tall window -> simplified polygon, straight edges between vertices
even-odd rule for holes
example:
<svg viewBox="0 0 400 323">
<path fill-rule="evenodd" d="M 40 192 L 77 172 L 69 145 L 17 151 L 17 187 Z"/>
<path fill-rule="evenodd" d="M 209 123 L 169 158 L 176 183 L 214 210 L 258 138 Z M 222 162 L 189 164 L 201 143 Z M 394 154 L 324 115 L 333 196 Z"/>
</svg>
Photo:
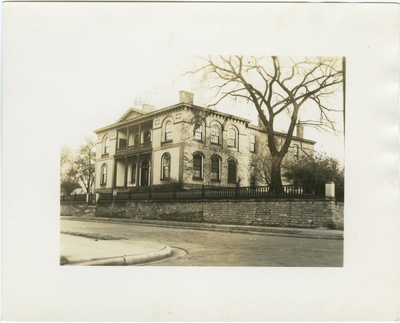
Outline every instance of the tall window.
<svg viewBox="0 0 400 323">
<path fill-rule="evenodd" d="M 255 152 L 255 140 L 256 140 L 254 135 L 250 135 L 250 150 L 251 152 Z"/>
<path fill-rule="evenodd" d="M 135 134 L 133 138 L 133 146 L 137 147 L 139 144 L 139 135 L 137 134 Z"/>
<path fill-rule="evenodd" d="M 193 177 L 196 178 L 201 178 L 203 177 L 202 164 L 202 156 L 199 154 L 195 154 L 193 157 Z"/>
<path fill-rule="evenodd" d="M 131 180 L 131 184 L 136 184 L 136 177 L 137 167 L 136 163 L 133 163 L 132 166 Z"/>
<path fill-rule="evenodd" d="M 220 128 L 217 124 L 213 124 L 211 128 L 211 143 L 218 144 L 220 143 Z"/>
<path fill-rule="evenodd" d="M 170 172 L 171 158 L 169 154 L 167 153 L 163 155 L 162 160 L 162 179 L 166 179 L 170 178 Z"/>
<path fill-rule="evenodd" d="M 103 164 L 101 168 L 101 173 L 100 184 L 105 185 L 107 181 L 107 165 L 105 164 Z"/>
<path fill-rule="evenodd" d="M 201 123 L 197 123 L 196 125 L 195 123 L 194 138 L 194 139 L 202 141 L 203 139 L 203 127 Z"/>
<path fill-rule="evenodd" d="M 236 183 L 237 173 L 237 165 L 235 161 L 231 159 L 231 160 L 228 161 L 228 183 Z"/>
<path fill-rule="evenodd" d="M 211 158 L 211 179 L 214 180 L 220 180 L 220 159 L 217 157 L 215 156 Z"/>
<path fill-rule="evenodd" d="M 103 152 L 104 154 L 108 154 L 109 152 L 109 137 L 107 136 L 104 140 L 104 147 Z"/>
<path fill-rule="evenodd" d="M 236 147 L 237 141 L 237 133 L 236 129 L 232 127 L 228 131 L 228 146 L 231 147 Z"/>
<path fill-rule="evenodd" d="M 148 129 L 147 132 L 146 130 L 144 134 L 143 141 L 145 143 L 150 143 L 151 141 L 151 133 Z"/>
<path fill-rule="evenodd" d="M 165 125 L 165 141 L 169 141 L 172 140 L 172 123 L 171 121 L 167 121 Z"/>
</svg>

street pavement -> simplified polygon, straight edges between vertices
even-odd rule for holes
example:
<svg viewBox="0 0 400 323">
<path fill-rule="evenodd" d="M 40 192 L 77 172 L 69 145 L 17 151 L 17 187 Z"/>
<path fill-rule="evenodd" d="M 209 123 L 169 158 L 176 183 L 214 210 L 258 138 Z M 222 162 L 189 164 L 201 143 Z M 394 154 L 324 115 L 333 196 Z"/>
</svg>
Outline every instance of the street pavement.
<svg viewBox="0 0 400 323">
<path fill-rule="evenodd" d="M 125 240 L 99 240 L 61 234 L 61 263 L 67 265 L 140 265 L 163 266 L 309 266 L 338 267 L 343 266 L 343 231 L 288 228 L 262 228 L 261 232 L 258 227 L 200 224 L 184 226 L 180 223 L 163 223 L 155 220 L 149 223 L 121 220 L 110 220 L 94 218 L 61 217 L 61 231 L 103 234 L 110 234 L 126 238 Z"/>
</svg>

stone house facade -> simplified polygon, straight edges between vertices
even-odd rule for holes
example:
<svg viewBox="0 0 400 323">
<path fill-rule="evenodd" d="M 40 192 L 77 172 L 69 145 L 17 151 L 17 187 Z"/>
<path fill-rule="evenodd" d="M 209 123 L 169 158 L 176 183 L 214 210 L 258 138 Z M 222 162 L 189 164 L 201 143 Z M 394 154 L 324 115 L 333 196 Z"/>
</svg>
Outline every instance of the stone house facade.
<svg viewBox="0 0 400 323">
<path fill-rule="evenodd" d="M 228 187 L 258 185 L 266 185 L 256 176 L 252 162 L 254 156 L 261 153 L 260 143 L 267 141 L 267 134 L 261 125 L 251 125 L 250 120 L 194 105 L 192 93 L 180 91 L 180 99 L 178 104 L 157 110 L 151 105 L 143 105 L 141 109 L 131 108 L 114 124 L 95 130 L 97 136 L 95 192 L 110 192 L 114 189 L 136 190 L 141 187 L 177 184 L 184 188 L 209 187 Z M 297 158 L 304 153 L 312 156 L 315 142 L 303 138 L 301 127 L 293 138 L 288 158 Z M 277 138 L 286 136 L 282 133 L 276 133 Z"/>
</svg>

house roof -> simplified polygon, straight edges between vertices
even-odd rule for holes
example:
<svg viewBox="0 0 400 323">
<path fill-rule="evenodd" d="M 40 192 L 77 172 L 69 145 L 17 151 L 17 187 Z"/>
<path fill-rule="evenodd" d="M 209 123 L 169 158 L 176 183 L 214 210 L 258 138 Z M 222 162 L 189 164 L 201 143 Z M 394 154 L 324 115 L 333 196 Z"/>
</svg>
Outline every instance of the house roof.
<svg viewBox="0 0 400 323">
<path fill-rule="evenodd" d="M 124 113 L 117 121 L 116 123 L 119 123 L 125 121 L 129 119 L 133 119 L 134 118 L 139 117 L 145 114 L 146 113 L 142 110 L 140 110 L 132 107 Z"/>
<path fill-rule="evenodd" d="M 95 133 L 97 133 L 121 127 L 127 126 L 131 123 L 141 122 L 154 119 L 163 115 L 171 112 L 175 110 L 181 110 L 185 108 L 194 109 L 200 109 L 210 114 L 218 115 L 235 120 L 249 124 L 251 120 L 232 115 L 207 108 L 202 107 L 187 103 L 179 103 L 174 105 L 170 106 L 157 110 L 147 113 L 143 111 L 133 108 L 131 108 L 116 122 L 107 126 L 94 130 Z"/>
<path fill-rule="evenodd" d="M 114 123 L 96 130 L 93 132 L 98 133 L 127 126 L 131 124 L 147 121 L 149 121 L 153 119 L 169 113 L 173 111 L 181 110 L 185 108 L 201 110 L 211 115 L 218 115 L 230 119 L 245 123 L 248 127 L 254 130 L 266 133 L 266 131 L 260 127 L 254 124 L 250 124 L 251 120 L 222 112 L 208 108 L 202 107 L 187 103 L 180 103 L 150 112 L 145 112 L 141 110 L 134 108 L 130 108 Z M 307 142 L 311 144 L 315 144 L 315 141 L 295 136 L 292 137 L 295 139 L 301 141 Z M 280 136 L 286 136 L 286 134 L 282 132 L 275 131 L 275 135 Z"/>
</svg>

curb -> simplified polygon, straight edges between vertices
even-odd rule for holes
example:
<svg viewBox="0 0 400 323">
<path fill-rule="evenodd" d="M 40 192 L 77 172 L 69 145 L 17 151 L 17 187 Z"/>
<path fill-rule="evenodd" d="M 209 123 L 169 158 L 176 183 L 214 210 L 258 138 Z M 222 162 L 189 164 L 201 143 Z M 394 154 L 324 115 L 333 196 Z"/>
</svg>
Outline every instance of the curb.
<svg viewBox="0 0 400 323">
<path fill-rule="evenodd" d="M 257 229 L 246 226 L 242 228 L 240 225 L 227 225 L 225 228 L 211 223 L 202 226 L 198 226 L 194 223 L 190 224 L 182 223 L 175 224 L 170 222 L 166 222 L 154 221 L 155 222 L 127 219 L 105 218 L 93 217 L 67 217 L 66 215 L 65 219 L 70 220 L 94 222 L 139 225 L 171 228 L 180 229 L 199 230 L 204 231 L 227 232 L 232 233 L 274 236 L 297 238 L 299 238 L 333 240 L 344 240 L 343 234 L 327 234 L 321 235 L 316 232 L 315 234 L 303 233 L 301 228 L 271 228 Z"/>
<path fill-rule="evenodd" d="M 67 263 L 64 265 L 71 266 L 122 266 L 135 265 L 162 259 L 170 256 L 172 252 L 172 248 L 168 246 L 164 246 L 163 248 L 157 251 L 141 254 L 120 256 L 116 257 L 108 258 L 96 259 L 88 261 L 76 262 L 71 263 Z"/>
</svg>

